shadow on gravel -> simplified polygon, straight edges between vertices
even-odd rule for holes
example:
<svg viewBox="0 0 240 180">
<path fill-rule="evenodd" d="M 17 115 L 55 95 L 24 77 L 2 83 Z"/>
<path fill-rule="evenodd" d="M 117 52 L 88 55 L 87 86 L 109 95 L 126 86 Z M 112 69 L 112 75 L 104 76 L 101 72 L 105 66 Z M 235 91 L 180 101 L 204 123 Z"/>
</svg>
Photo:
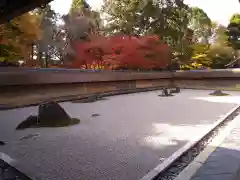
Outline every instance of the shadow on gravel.
<svg viewBox="0 0 240 180">
<path fill-rule="evenodd" d="M 162 97 L 173 97 L 174 95 L 173 94 L 165 95 L 160 94 L 160 95 L 157 96 Z"/>
<path fill-rule="evenodd" d="M 92 96 L 94 97 L 88 97 L 83 99 L 73 100 L 70 102 L 75 103 L 91 103 L 99 101 L 104 101 L 109 99 L 107 98 L 102 97 L 98 97 Z"/>
</svg>

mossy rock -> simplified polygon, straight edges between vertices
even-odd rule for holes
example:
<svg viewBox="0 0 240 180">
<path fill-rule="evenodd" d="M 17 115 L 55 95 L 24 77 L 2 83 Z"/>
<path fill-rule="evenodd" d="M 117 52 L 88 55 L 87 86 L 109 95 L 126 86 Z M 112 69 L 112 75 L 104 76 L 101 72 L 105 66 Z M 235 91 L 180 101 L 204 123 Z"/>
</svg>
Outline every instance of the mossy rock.
<svg viewBox="0 0 240 180">
<path fill-rule="evenodd" d="M 30 116 L 25 120 L 19 124 L 16 128 L 18 130 L 29 128 L 33 127 L 37 127 L 38 125 L 38 120 L 37 122 L 38 118 L 37 116 L 31 116 L 33 115 Z"/>
<path fill-rule="evenodd" d="M 162 94 L 158 95 L 161 97 L 170 97 L 174 95 L 170 92 L 172 91 L 170 91 L 166 88 L 162 89 Z"/>
<path fill-rule="evenodd" d="M 81 121 L 75 118 L 71 118 L 67 113 L 58 103 L 54 102 L 49 102 L 40 105 L 38 111 L 38 116 L 30 116 L 24 121 L 19 124 L 16 129 L 19 130 L 29 128 L 52 127 L 63 127 L 77 124 Z"/>
</svg>

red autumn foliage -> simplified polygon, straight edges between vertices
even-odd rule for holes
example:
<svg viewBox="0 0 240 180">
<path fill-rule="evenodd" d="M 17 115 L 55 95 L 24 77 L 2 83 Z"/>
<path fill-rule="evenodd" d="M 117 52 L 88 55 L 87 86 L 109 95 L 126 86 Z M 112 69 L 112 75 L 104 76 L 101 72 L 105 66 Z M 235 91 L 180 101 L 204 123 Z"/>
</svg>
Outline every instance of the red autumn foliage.
<svg viewBox="0 0 240 180">
<path fill-rule="evenodd" d="M 144 70 L 155 69 L 160 69 L 165 68 L 168 64 L 170 60 L 170 54 L 169 49 L 167 45 L 161 42 L 157 36 L 144 36 L 140 37 L 122 36 L 111 36 L 109 37 L 92 37 L 89 41 L 85 42 L 75 42 L 74 48 L 76 55 L 74 62 L 72 64 L 72 68 L 89 68 L 94 67 L 101 68 L 122 69 L 140 69 Z"/>
</svg>

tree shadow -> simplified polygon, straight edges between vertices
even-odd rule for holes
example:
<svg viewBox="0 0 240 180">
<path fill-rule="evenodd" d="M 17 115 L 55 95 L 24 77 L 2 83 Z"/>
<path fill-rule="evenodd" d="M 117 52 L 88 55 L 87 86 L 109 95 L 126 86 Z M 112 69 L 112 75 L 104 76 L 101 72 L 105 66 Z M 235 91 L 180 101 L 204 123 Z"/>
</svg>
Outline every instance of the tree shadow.
<svg viewBox="0 0 240 180">
<path fill-rule="evenodd" d="M 161 94 L 157 96 L 162 97 L 173 97 L 175 95 L 171 94 L 165 95 Z"/>
</svg>

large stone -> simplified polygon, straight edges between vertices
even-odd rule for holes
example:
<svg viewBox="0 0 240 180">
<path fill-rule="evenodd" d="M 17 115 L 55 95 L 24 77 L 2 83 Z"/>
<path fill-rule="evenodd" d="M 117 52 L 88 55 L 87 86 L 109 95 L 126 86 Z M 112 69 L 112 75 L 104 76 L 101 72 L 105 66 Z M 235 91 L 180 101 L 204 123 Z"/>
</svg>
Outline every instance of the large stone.
<svg viewBox="0 0 240 180">
<path fill-rule="evenodd" d="M 16 129 L 19 130 L 26 129 L 27 128 L 36 127 L 38 124 L 38 120 L 37 116 L 31 116 L 33 115 L 30 116 L 24 121 L 19 124 Z"/>
<path fill-rule="evenodd" d="M 70 117 L 65 111 L 58 103 L 54 102 L 48 102 L 43 104 L 42 103 L 39 107 L 38 122 L 38 124 L 41 126 L 62 126 L 71 124 L 71 119 Z"/>
<path fill-rule="evenodd" d="M 217 90 L 215 91 L 209 95 L 216 96 L 228 96 L 230 94 L 224 93 L 220 90 Z"/>
<path fill-rule="evenodd" d="M 71 118 L 59 104 L 55 102 L 49 102 L 39 105 L 38 114 L 38 116 L 31 116 L 29 117 L 24 121 L 19 124 L 16 129 L 19 130 L 29 128 L 51 127 L 62 127 L 77 124 L 81 121 L 80 120 L 73 118 Z"/>
</svg>

